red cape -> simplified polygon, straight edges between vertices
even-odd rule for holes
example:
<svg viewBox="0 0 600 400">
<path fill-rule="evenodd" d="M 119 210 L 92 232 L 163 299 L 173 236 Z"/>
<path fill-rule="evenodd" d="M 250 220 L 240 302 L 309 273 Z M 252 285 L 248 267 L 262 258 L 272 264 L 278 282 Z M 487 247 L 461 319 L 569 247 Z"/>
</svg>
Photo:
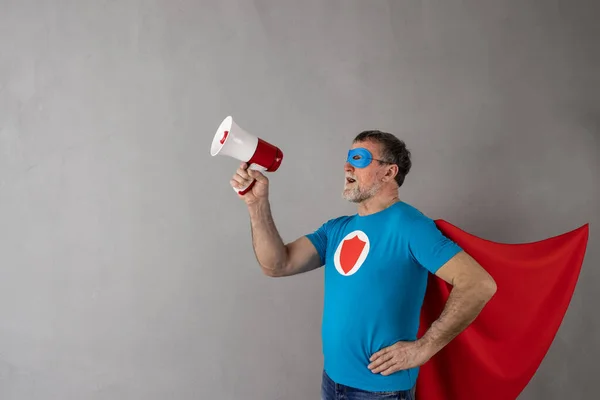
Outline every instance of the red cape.
<svg viewBox="0 0 600 400">
<path fill-rule="evenodd" d="M 516 244 L 505 244 L 488 241 L 469 234 L 443 220 L 435 220 L 436 224 L 443 233 L 458 244 L 487 270 L 497 283 L 497 292 L 473 323 L 423 366 L 417 381 L 416 395 L 418 400 L 507 400 L 516 399 L 532 378 L 546 354 L 558 330 L 572 297 L 583 261 L 588 239 L 589 223 L 565 234 L 532 243 Z M 440 316 L 452 287 L 434 275 L 430 275 L 422 311 L 419 337 Z"/>
</svg>

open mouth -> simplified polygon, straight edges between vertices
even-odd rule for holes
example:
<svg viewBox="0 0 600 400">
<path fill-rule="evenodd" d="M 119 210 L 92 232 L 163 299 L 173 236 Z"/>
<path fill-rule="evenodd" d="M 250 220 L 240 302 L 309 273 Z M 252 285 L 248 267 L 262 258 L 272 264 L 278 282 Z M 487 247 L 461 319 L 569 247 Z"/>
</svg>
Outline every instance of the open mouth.
<svg viewBox="0 0 600 400">
<path fill-rule="evenodd" d="M 354 183 L 355 181 L 354 179 L 347 177 L 346 180 L 347 183 Z"/>
</svg>

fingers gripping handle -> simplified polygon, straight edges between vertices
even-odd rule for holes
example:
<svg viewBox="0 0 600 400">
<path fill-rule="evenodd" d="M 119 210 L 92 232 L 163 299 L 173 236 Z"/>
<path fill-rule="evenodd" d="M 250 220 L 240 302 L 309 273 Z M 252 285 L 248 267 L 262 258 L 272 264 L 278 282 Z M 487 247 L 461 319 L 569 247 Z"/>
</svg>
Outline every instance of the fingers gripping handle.
<svg viewBox="0 0 600 400">
<path fill-rule="evenodd" d="M 248 185 L 241 188 L 237 188 L 233 187 L 233 190 L 237 192 L 238 194 L 243 195 L 250 191 L 256 182 L 256 179 L 253 179 Z M 260 165 L 256 164 L 251 164 L 248 168 L 248 170 L 266 171 L 266 168 Z"/>
</svg>

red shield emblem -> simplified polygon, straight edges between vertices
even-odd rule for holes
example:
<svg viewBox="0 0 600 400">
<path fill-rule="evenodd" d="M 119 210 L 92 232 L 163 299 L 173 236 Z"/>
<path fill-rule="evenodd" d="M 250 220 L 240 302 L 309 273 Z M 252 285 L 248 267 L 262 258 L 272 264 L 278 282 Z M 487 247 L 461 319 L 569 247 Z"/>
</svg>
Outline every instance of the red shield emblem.
<svg viewBox="0 0 600 400">
<path fill-rule="evenodd" d="M 340 243 L 334 257 L 334 262 L 339 273 L 345 276 L 351 275 L 357 271 L 364 261 L 369 251 L 369 240 L 365 233 L 361 231 L 355 231 L 348 234 Z"/>
<path fill-rule="evenodd" d="M 342 244 L 340 256 L 340 265 L 343 271 L 347 274 L 356 264 L 367 242 L 361 240 L 357 235 L 350 239 L 344 240 Z"/>
</svg>

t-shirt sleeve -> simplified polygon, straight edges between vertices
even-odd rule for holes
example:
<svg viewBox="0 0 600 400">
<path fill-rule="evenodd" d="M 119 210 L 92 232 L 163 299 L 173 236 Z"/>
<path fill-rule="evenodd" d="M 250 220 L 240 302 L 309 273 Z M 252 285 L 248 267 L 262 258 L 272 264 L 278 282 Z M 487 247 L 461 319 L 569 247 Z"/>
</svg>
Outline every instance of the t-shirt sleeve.
<svg viewBox="0 0 600 400">
<path fill-rule="evenodd" d="M 321 265 L 325 265 L 327 244 L 328 239 L 328 235 L 329 221 L 320 226 L 317 230 L 309 234 L 305 235 L 312 243 L 316 249 L 319 255 L 320 259 Z"/>
<path fill-rule="evenodd" d="M 443 235 L 433 220 L 427 217 L 422 217 L 413 222 L 409 239 L 409 250 L 415 261 L 432 273 L 434 273 L 456 254 L 463 249 L 449 238 Z"/>
</svg>

